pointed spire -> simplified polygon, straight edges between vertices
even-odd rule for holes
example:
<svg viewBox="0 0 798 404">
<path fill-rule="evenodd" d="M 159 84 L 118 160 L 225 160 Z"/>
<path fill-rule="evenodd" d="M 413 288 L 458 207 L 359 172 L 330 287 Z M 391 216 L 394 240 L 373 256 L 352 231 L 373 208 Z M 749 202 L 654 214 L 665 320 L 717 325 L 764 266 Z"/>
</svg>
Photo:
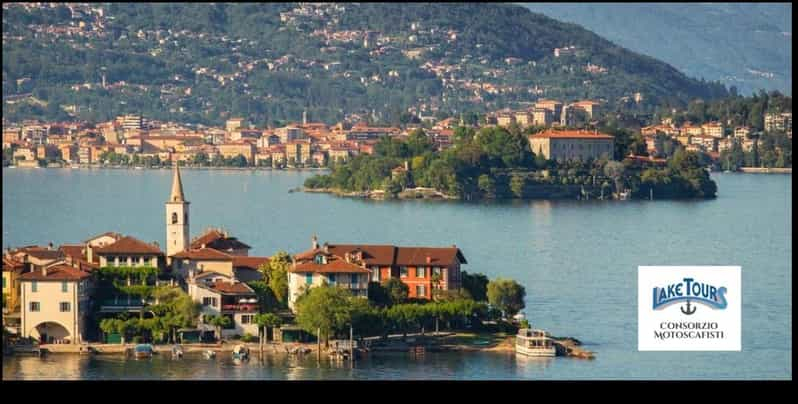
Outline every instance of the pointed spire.
<svg viewBox="0 0 798 404">
<path fill-rule="evenodd" d="M 178 164 L 175 164 L 175 168 L 173 178 L 171 193 L 169 200 L 171 202 L 185 202 L 183 191 L 182 183 Z"/>
</svg>

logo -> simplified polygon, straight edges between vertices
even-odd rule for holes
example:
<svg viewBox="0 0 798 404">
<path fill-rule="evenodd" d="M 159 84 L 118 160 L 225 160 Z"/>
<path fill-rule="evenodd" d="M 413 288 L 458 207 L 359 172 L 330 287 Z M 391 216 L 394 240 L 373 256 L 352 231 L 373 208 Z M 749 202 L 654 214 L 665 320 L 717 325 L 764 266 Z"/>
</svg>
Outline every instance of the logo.
<svg viewBox="0 0 798 404">
<path fill-rule="evenodd" d="M 691 301 L 703 304 L 713 309 L 725 309 L 728 304 L 725 296 L 727 291 L 726 287 L 697 282 L 692 278 L 684 278 L 681 282 L 672 284 L 662 287 L 653 287 L 653 310 L 661 310 L 675 303 L 684 301 L 685 305 L 681 307 L 681 312 L 686 315 L 691 315 L 695 313 L 697 309 L 694 305 L 691 305 Z"/>
<path fill-rule="evenodd" d="M 739 351 L 741 347 L 741 267 L 690 266 L 640 266 L 638 270 L 638 349 L 642 351 Z"/>
</svg>

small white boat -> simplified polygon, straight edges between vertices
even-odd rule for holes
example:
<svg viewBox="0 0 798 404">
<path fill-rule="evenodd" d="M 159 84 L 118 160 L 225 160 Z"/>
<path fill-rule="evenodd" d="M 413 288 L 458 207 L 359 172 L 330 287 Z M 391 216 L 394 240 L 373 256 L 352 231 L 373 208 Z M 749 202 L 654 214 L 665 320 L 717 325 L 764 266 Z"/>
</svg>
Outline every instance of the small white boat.
<svg viewBox="0 0 798 404">
<path fill-rule="evenodd" d="M 541 357 L 554 357 L 556 354 L 556 348 L 548 332 L 542 330 L 525 328 L 520 329 L 516 337 L 516 352 L 523 355 Z"/>
<path fill-rule="evenodd" d="M 212 350 L 205 350 L 203 353 L 204 357 L 207 359 L 214 359 L 216 356 L 216 352 Z"/>
<path fill-rule="evenodd" d="M 248 359 L 249 355 L 249 350 L 246 346 L 242 345 L 236 345 L 233 350 L 233 351 L 232 355 L 233 359 L 238 359 L 243 360 Z"/>
</svg>

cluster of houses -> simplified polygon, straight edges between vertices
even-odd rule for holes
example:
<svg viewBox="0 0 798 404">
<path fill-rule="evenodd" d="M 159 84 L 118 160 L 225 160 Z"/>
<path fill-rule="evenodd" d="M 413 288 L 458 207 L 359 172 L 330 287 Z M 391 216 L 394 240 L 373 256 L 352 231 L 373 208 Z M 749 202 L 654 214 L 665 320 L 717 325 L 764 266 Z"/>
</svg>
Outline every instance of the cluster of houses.
<svg viewBox="0 0 798 404">
<path fill-rule="evenodd" d="M 659 124 L 641 128 L 641 133 L 646 142 L 649 153 L 661 153 L 662 144 L 657 138 L 665 137 L 675 140 L 684 145 L 686 150 L 704 152 L 714 157 L 718 156 L 720 152 L 731 149 L 735 143 L 739 143 L 744 151 L 751 151 L 757 141 L 758 134 L 752 128 L 745 126 L 730 127 L 720 122 L 709 122 L 699 125 L 688 122 L 681 125 L 675 125 L 671 119 L 666 118 Z M 791 113 L 769 113 L 764 116 L 765 132 L 778 132 L 785 133 L 791 139 Z"/>
<path fill-rule="evenodd" d="M 372 154 L 376 143 L 384 136 L 405 138 L 417 125 L 404 128 L 371 126 L 365 123 L 358 123 L 351 126 L 340 123 L 330 126 L 323 123 L 307 122 L 306 115 L 302 123 L 290 124 L 280 128 L 258 129 L 247 125 L 242 117 L 228 120 L 224 128 L 190 128 L 171 123 L 148 122 L 139 115 L 123 115 L 112 121 L 93 125 L 79 122 L 55 123 L 24 122 L 18 126 L 3 126 L 3 149 L 13 149 L 12 160 L 17 166 L 37 166 L 40 160 L 70 164 L 88 165 L 105 163 L 103 156 L 110 152 L 133 159 L 136 155 L 141 162 L 148 158 L 174 162 L 181 161 L 191 163 L 202 153 L 209 162 L 218 156 L 226 159 L 243 158 L 248 166 L 323 166 L 331 162 L 341 162 L 361 153 Z M 440 150 L 452 145 L 453 130 L 450 126 L 437 125 L 425 131 Z"/>
<path fill-rule="evenodd" d="M 259 334 L 253 317 L 260 311 L 257 293 L 246 283 L 263 278 L 260 268 L 269 263 L 270 257 L 249 255 L 251 247 L 222 229 L 209 229 L 193 239 L 189 238 L 189 204 L 184 195 L 179 169 L 175 167 L 171 192 L 166 205 L 166 243 L 164 252 L 158 244 L 113 232 L 103 233 L 76 244 L 28 246 L 6 250 L 3 255 L 3 325 L 11 333 L 43 343 L 82 343 L 97 331 L 88 329 L 90 312 L 103 316 L 114 316 L 120 313 L 139 313 L 148 302 L 128 295 L 109 296 L 100 292 L 96 274 L 103 268 L 125 267 L 156 268 L 159 275 L 145 282 L 182 288 L 202 307 L 197 332 L 203 335 L 213 334 L 214 327 L 203 322 L 204 315 L 219 315 L 231 318 L 230 326 L 222 330 L 222 337 Z M 310 288 L 324 284 L 348 289 L 356 296 L 368 298 L 368 283 L 397 278 L 408 286 L 410 298 L 431 299 L 433 289 L 457 290 L 461 283 L 461 265 L 468 263 L 458 247 L 407 247 L 387 245 L 341 244 L 320 244 L 314 235 L 310 250 L 293 255 L 288 277 L 289 292 L 288 305 L 293 310 L 299 296 Z"/>
<path fill-rule="evenodd" d="M 534 103 L 533 107 L 516 111 L 506 110 L 498 111 L 488 115 L 488 121 L 506 127 L 517 123 L 520 127 L 539 126 L 573 126 L 577 120 L 577 116 L 576 111 L 583 113 L 588 121 L 594 119 L 601 114 L 601 102 L 590 100 L 583 100 L 565 104 L 556 100 L 546 99 L 542 99 Z"/>
</svg>

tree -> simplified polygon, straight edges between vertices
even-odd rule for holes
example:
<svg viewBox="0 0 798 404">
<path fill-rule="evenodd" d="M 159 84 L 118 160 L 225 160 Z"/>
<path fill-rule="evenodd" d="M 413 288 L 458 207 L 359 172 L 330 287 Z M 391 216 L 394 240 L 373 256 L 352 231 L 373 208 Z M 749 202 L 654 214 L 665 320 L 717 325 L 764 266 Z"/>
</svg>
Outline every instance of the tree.
<svg viewBox="0 0 798 404">
<path fill-rule="evenodd" d="M 230 318 L 226 316 L 222 315 L 206 315 L 204 321 L 208 324 L 212 325 L 216 328 L 217 338 L 221 343 L 222 337 L 222 328 L 226 328 L 230 326 L 232 322 Z"/>
<path fill-rule="evenodd" d="M 524 287 L 513 280 L 505 279 L 497 279 L 488 283 L 487 288 L 487 296 L 490 304 L 502 311 L 504 317 L 511 316 L 517 313 L 525 307 L 524 299 L 526 294 Z"/>
<path fill-rule="evenodd" d="M 263 274 L 264 278 L 263 280 L 267 283 L 280 307 L 287 307 L 288 287 L 288 271 L 293 263 L 291 257 L 286 251 L 279 251 L 265 264 L 259 268 Z"/>
<path fill-rule="evenodd" d="M 273 313 L 262 313 L 255 316 L 254 321 L 258 325 L 259 329 L 259 345 L 262 351 L 263 345 L 263 341 L 265 336 L 267 332 L 267 328 L 273 328 L 281 326 L 282 321 L 280 317 Z"/>
<path fill-rule="evenodd" d="M 461 271 L 461 278 L 463 287 L 474 300 L 480 302 L 487 301 L 487 287 L 489 282 L 488 278 L 484 274 L 478 273 L 471 274 L 465 271 Z"/>
<path fill-rule="evenodd" d="M 295 307 L 296 315 L 296 323 L 307 332 L 315 334 L 320 333 L 317 338 L 325 340 L 325 346 L 329 346 L 329 340 L 330 336 L 343 330 L 345 326 L 351 324 L 351 307 L 349 299 L 351 295 L 348 290 L 328 285 L 312 288 L 297 300 Z"/>
<path fill-rule="evenodd" d="M 407 300 L 409 293 L 409 287 L 403 282 L 399 279 L 393 277 L 383 281 L 382 286 L 387 290 L 392 305 L 403 303 Z"/>
</svg>

